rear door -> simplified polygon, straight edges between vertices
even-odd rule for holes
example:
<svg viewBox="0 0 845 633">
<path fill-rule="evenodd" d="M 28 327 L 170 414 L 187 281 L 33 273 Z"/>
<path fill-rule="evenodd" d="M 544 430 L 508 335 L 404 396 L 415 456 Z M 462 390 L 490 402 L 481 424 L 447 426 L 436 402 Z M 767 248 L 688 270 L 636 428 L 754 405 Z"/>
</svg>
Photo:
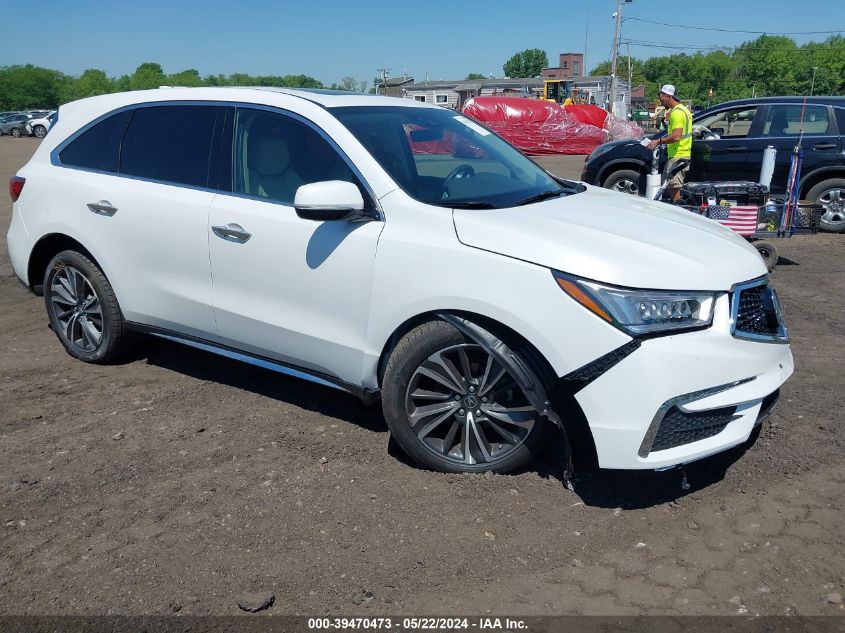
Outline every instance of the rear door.
<svg viewBox="0 0 845 633">
<path fill-rule="evenodd" d="M 794 103 L 769 105 L 766 110 L 760 136 L 753 143 L 754 147 L 759 149 L 761 156 L 764 148 L 772 145 L 777 152 L 771 188 L 774 193 L 784 193 L 786 189 L 792 154 L 798 140 L 799 134 L 803 128 L 802 146 L 803 153 L 802 174 L 806 176 L 816 169 L 837 164 L 841 143 L 836 121 L 831 108 L 827 105 Z"/>
<path fill-rule="evenodd" d="M 692 152 L 692 163 L 687 181 L 707 181 L 756 180 L 759 175 L 760 164 L 750 160 L 750 148 L 749 141 L 753 136 L 754 129 L 759 126 L 758 117 L 758 108 L 754 106 L 744 106 L 723 110 L 706 116 L 694 122 L 696 127 L 705 127 L 720 138 L 709 138 L 706 134 L 702 137 L 694 136 Z"/>
<path fill-rule="evenodd" d="M 216 122 L 225 108 L 209 105 L 159 105 L 120 112 L 95 125 L 59 151 L 59 161 L 69 169 L 54 170 L 61 189 L 65 193 L 55 214 L 69 224 L 98 260 L 114 288 L 123 311 L 129 321 L 205 337 L 216 334 L 211 299 L 211 281 L 208 254 L 207 219 L 214 192 L 208 189 L 212 140 Z"/>
</svg>

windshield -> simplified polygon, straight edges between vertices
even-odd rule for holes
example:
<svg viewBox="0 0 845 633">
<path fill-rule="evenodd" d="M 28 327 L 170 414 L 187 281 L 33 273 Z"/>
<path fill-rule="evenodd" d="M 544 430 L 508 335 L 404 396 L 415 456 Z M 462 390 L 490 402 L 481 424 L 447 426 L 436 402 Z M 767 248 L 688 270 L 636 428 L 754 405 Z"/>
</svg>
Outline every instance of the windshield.
<svg viewBox="0 0 845 633">
<path fill-rule="evenodd" d="M 577 185 L 563 186 L 506 142 L 480 125 L 450 110 L 415 107 L 390 106 L 366 107 L 331 108 L 331 112 L 349 129 L 400 187 L 413 198 L 421 202 L 449 207 L 480 208 L 499 208 L 533 203 L 548 198 L 580 191 Z"/>
</svg>

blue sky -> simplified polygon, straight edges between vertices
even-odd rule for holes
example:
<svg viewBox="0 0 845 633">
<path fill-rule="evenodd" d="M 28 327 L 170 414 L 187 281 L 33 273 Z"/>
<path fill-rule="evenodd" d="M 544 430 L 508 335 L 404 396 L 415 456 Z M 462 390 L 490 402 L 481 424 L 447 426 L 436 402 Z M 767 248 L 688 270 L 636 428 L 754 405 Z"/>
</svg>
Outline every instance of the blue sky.
<svg viewBox="0 0 845 633">
<path fill-rule="evenodd" d="M 502 65 L 513 53 L 531 47 L 547 51 L 551 65 L 556 65 L 559 52 L 584 51 L 588 26 L 587 68 L 609 58 L 616 0 L 531 0 L 527 2 L 397 1 L 290 1 L 152 0 L 116 3 L 87 0 L 64 1 L 46 0 L 27 11 L 35 20 L 30 24 L 22 17 L 0 37 L 0 65 L 32 63 L 77 75 L 87 68 L 100 68 L 112 76 L 130 73 L 143 61 L 159 62 L 167 74 L 194 67 L 203 74 L 243 72 L 251 74 L 308 74 L 329 85 L 347 75 L 370 82 L 379 68 L 388 67 L 394 77 L 406 72 L 418 80 L 463 78 L 471 71 L 502 76 Z M 732 0 L 635 0 L 624 8 L 624 16 L 701 27 L 777 32 L 845 30 L 845 1 L 817 0 L 808 5 L 786 0 L 747 2 Z M 732 46 L 757 35 L 673 28 L 629 20 L 623 24 L 623 38 L 685 46 Z M 668 49 L 631 46 L 631 55 L 638 58 L 667 53 Z M 825 39 L 826 34 L 792 36 L 799 42 Z"/>
</svg>

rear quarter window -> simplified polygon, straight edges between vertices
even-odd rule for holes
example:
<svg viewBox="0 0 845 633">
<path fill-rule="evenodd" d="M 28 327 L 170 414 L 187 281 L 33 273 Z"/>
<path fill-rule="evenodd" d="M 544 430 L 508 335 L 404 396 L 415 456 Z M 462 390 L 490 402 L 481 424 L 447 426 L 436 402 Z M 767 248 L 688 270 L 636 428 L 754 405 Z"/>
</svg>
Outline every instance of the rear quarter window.
<svg viewBox="0 0 845 633">
<path fill-rule="evenodd" d="M 64 165 L 114 172 L 118 171 L 121 138 L 132 115 L 132 111 L 123 111 L 101 121 L 82 133 L 62 150 L 59 155 L 60 161 Z"/>
</svg>

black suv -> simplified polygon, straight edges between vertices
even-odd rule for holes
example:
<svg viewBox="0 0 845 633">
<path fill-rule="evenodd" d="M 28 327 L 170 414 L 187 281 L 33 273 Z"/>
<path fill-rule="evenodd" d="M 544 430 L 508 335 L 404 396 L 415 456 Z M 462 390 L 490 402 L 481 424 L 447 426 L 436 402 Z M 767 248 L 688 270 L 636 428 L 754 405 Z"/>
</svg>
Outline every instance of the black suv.
<svg viewBox="0 0 845 633">
<path fill-rule="evenodd" d="M 771 145 L 778 151 L 771 186 L 772 192 L 779 195 L 785 192 L 791 154 L 800 130 L 804 97 L 767 97 L 722 103 L 694 115 L 692 161 L 687 181 L 759 180 L 764 148 Z M 807 96 L 803 125 L 804 129 L 801 198 L 820 201 L 826 207 L 821 222 L 821 229 L 836 232 L 845 232 L 845 146 L 842 135 L 845 130 L 845 97 Z M 581 178 L 588 183 L 630 193 L 644 193 L 646 176 L 651 170 L 652 154 L 638 142 L 627 140 L 600 145 L 586 160 Z M 661 170 L 666 159 L 663 151 L 660 161 Z"/>
</svg>

